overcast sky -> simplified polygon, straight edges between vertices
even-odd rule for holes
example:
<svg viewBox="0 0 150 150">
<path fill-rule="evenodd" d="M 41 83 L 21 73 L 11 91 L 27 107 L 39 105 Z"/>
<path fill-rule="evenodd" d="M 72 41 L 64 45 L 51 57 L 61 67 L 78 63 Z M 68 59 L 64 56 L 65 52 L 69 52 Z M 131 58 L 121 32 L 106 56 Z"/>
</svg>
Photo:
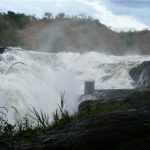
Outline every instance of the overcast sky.
<svg viewBox="0 0 150 150">
<path fill-rule="evenodd" d="M 150 0 L 0 0 L 0 11 L 3 12 L 10 10 L 17 12 L 22 12 L 28 14 L 32 14 L 41 17 L 44 13 L 45 12 L 50 12 L 54 14 L 55 15 L 60 12 L 65 12 L 65 14 L 70 15 L 76 15 L 82 13 L 86 14 L 87 16 L 91 16 L 100 20 L 100 22 L 107 25 L 107 26 L 111 26 L 113 29 L 120 30 L 125 30 L 132 29 L 141 30 L 144 28 L 150 28 Z"/>
</svg>

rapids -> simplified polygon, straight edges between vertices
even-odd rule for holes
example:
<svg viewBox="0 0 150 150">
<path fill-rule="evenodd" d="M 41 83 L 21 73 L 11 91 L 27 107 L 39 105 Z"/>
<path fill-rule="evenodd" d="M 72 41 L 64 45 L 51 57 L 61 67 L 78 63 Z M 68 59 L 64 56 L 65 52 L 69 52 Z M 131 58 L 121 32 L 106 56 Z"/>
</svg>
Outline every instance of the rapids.
<svg viewBox="0 0 150 150">
<path fill-rule="evenodd" d="M 148 60 L 150 60 L 150 56 L 143 56 L 135 55 L 118 56 L 102 54 L 97 52 L 89 52 L 81 54 L 79 53 L 64 52 L 60 53 L 47 53 L 43 52 L 27 51 L 20 48 L 10 48 L 4 52 L 6 53 L 0 54 L 0 105 L 9 108 L 15 107 L 19 113 L 19 117 L 20 116 L 28 112 L 28 108 L 34 107 L 39 110 L 41 109 L 51 115 L 56 109 L 60 103 L 61 93 L 65 92 L 66 109 L 71 113 L 74 113 L 77 109 L 79 103 L 78 99 L 81 94 L 83 94 L 83 86 L 85 80 L 95 80 L 97 90 L 98 89 L 129 89 L 134 88 L 132 85 L 132 80 L 129 75 L 128 71 L 142 62 Z M 12 120 L 18 116 L 12 109 L 9 116 Z"/>
</svg>

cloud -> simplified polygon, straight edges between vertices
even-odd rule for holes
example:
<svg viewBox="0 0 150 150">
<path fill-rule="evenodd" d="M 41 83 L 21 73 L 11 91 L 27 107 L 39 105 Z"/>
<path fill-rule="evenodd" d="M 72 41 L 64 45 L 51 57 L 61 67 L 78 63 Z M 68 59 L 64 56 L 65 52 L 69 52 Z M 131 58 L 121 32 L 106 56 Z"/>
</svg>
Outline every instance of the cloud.
<svg viewBox="0 0 150 150">
<path fill-rule="evenodd" d="M 145 28 L 150 28 L 143 23 L 134 17 L 130 15 L 123 15 L 115 14 L 106 7 L 103 3 L 103 1 L 99 1 L 97 0 L 93 1 L 87 0 L 82 0 L 83 3 L 87 5 L 89 5 L 94 8 L 96 12 L 97 13 L 93 15 L 96 16 L 94 17 L 99 18 L 99 19 L 102 23 L 112 27 L 112 28 L 116 30 L 116 29 L 119 30 L 123 30 L 125 31 L 130 29 L 143 30 Z"/>
<path fill-rule="evenodd" d="M 150 15 L 150 1 L 146 0 L 142 1 L 144 0 L 131 0 L 133 1 L 129 0 L 102 0 L 103 2 L 103 3 L 108 7 L 106 8 L 112 11 L 112 13 L 122 15 L 129 15 L 129 16 L 131 15 L 139 20 L 145 24 L 149 26 L 150 26 L 150 19 L 149 21 Z"/>
</svg>

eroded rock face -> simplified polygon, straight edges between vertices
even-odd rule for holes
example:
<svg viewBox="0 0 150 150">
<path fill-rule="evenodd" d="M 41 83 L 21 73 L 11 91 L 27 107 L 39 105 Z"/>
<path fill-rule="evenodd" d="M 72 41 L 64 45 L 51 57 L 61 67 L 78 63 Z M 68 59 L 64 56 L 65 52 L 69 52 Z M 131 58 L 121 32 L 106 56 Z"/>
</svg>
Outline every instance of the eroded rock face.
<svg viewBox="0 0 150 150">
<path fill-rule="evenodd" d="M 73 122 L 68 124 L 49 133 L 41 137 L 39 141 L 35 144 L 27 145 L 23 145 L 21 149 L 24 150 L 38 149 L 47 150 L 88 150 L 99 149 L 106 150 L 104 149 L 111 150 L 115 150 L 119 147 L 118 146 L 127 143 L 136 139 L 142 139 L 148 137 L 150 137 L 150 125 L 149 127 L 150 121 L 150 105 L 145 105 L 147 106 L 138 107 L 133 109 L 129 109 L 120 111 L 112 112 L 114 113 L 97 114 L 81 120 L 77 122 Z M 150 144 L 147 145 L 145 144 L 142 145 L 147 147 L 146 148 L 150 149 Z M 138 146 L 135 148 L 138 149 Z"/>
<path fill-rule="evenodd" d="M 129 73 L 133 80 L 134 81 L 133 84 L 136 88 L 147 89 L 149 89 L 150 87 L 150 61 L 146 61 L 144 62 L 138 66 L 130 70 Z"/>
</svg>

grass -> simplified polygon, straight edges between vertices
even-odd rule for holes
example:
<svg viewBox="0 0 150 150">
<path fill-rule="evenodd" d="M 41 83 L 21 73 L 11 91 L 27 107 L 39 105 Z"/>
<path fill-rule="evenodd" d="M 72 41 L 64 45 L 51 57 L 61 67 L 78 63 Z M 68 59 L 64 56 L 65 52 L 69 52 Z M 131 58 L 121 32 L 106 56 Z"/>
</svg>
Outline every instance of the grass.
<svg viewBox="0 0 150 150">
<path fill-rule="evenodd" d="M 86 101 L 82 103 L 84 103 L 82 107 L 81 105 L 80 112 L 85 112 L 90 115 L 96 113 L 102 113 L 111 112 L 119 110 L 128 109 L 139 106 L 139 105 L 143 105 L 144 103 L 144 105 L 150 103 L 150 91 L 145 91 L 143 92 L 135 92 L 124 99 L 125 100 L 119 101 L 113 101 L 115 100 L 111 101 Z"/>
<path fill-rule="evenodd" d="M 22 119 L 18 120 L 17 120 L 15 125 L 11 125 L 8 120 L 7 113 L 8 115 L 8 109 L 4 107 L 0 107 L 0 141 L 1 141 L 8 144 L 11 148 L 15 150 L 19 149 L 20 145 L 24 143 L 30 143 L 35 142 L 36 137 L 37 137 L 42 134 L 49 132 L 49 131 L 73 121 L 77 121 L 85 117 L 98 113 L 102 113 L 111 112 L 124 109 L 131 108 L 134 106 L 144 103 L 150 101 L 150 92 L 148 91 L 143 93 L 137 92 L 139 93 L 134 93 L 123 101 L 116 101 L 102 102 L 98 101 L 94 104 L 93 101 L 85 101 L 84 103 L 84 107 L 78 112 L 77 112 L 73 115 L 69 115 L 68 111 L 65 108 L 65 93 L 61 94 L 61 97 L 60 104 L 58 104 L 58 107 L 53 114 L 52 120 L 50 123 L 49 115 L 44 112 L 41 109 L 40 111 L 36 110 L 36 108 L 29 109 L 30 113 L 25 115 Z M 141 102 L 141 99 L 145 99 L 143 100 Z"/>
<path fill-rule="evenodd" d="M 53 114 L 53 119 L 51 123 L 50 120 L 49 115 L 41 110 L 39 111 L 35 108 L 29 109 L 29 114 L 26 114 L 22 119 L 16 120 L 16 121 L 15 125 L 11 125 L 9 122 L 8 117 L 8 109 L 5 107 L 0 107 L 1 111 L 0 112 L 0 142 L 7 143 L 7 144 L 9 147 L 10 148 L 16 150 L 20 148 L 21 144 L 26 143 L 33 143 L 37 136 L 45 133 L 53 129 L 72 121 L 73 119 L 73 117 L 69 115 L 68 111 L 64 108 L 65 104 L 65 94 L 64 92 L 61 96 L 61 100 L 59 105 L 58 103 L 58 107 L 56 110 Z M 17 111 L 15 108 L 14 109 Z"/>
<path fill-rule="evenodd" d="M 99 112 L 103 113 L 107 112 L 111 112 L 117 110 L 125 109 L 129 107 L 130 106 L 132 105 L 129 103 L 125 103 L 120 101 L 116 102 L 112 101 L 106 102 L 102 102 L 96 101 L 98 102 L 93 103 L 93 101 L 85 101 L 84 107 L 81 109 L 81 113 L 82 111 L 85 112 L 90 115 L 91 114 L 93 114 Z"/>
<path fill-rule="evenodd" d="M 31 115 L 26 115 L 31 118 L 32 118 L 32 120 L 37 124 L 35 125 L 39 128 L 46 128 L 49 124 L 49 116 L 41 110 L 40 111 L 39 113 L 34 107 L 31 109 L 30 108 Z"/>
</svg>

